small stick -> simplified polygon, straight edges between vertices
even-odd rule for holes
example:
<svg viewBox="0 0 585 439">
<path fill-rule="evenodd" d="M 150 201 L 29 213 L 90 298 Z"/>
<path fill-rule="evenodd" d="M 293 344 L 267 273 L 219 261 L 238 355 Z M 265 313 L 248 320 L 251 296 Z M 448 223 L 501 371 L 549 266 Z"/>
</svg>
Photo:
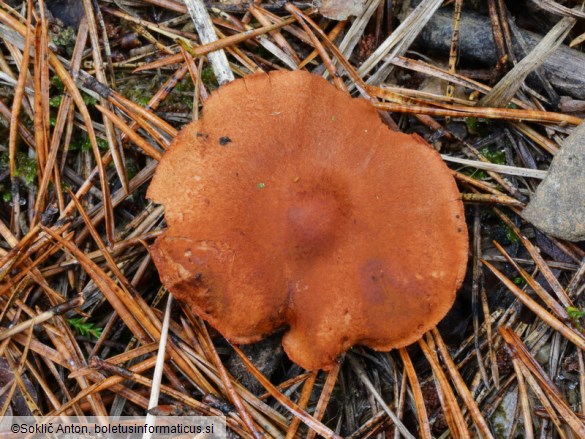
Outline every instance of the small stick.
<svg viewBox="0 0 585 439">
<path fill-rule="evenodd" d="M 325 411 L 329 402 L 335 386 L 341 366 L 341 363 L 336 363 L 333 367 L 328 373 L 313 415 L 320 422 L 325 413 Z M 306 439 L 313 439 L 317 436 L 314 430 L 311 430 L 307 432 Z"/>
<path fill-rule="evenodd" d="M 400 348 L 399 353 L 404 366 L 404 373 L 408 378 L 412 392 L 414 403 L 419 424 L 419 434 L 421 438 L 426 439 L 432 438 L 429 422 L 423 395 L 420 384 L 415 371 L 414 366 L 406 349 L 404 348 Z"/>
<path fill-rule="evenodd" d="M 295 18 L 289 18 L 277 23 L 255 29 L 251 29 L 225 37 L 207 44 L 192 48 L 189 52 L 195 57 L 202 56 L 221 49 L 231 47 L 244 41 L 258 37 L 264 34 L 281 28 L 290 24 L 296 20 Z M 134 73 L 146 70 L 154 69 L 181 62 L 183 59 L 182 55 L 179 53 L 143 65 L 135 69 Z"/>
<path fill-rule="evenodd" d="M 354 372 L 355 373 L 382 408 L 391 419 L 396 427 L 405 438 L 410 439 L 414 439 L 414 437 L 394 412 L 390 408 L 384 400 L 366 375 L 365 371 L 363 367 L 352 353 L 348 353 L 347 357 Z"/>
<path fill-rule="evenodd" d="M 283 395 L 256 367 L 237 346 L 231 345 L 246 367 L 252 374 L 272 396 L 275 399 L 288 411 L 303 421 L 306 426 L 313 430 L 318 434 L 329 439 L 341 439 L 341 436 L 340 436 L 302 409 Z"/>
<path fill-rule="evenodd" d="M 151 393 L 149 401 L 148 410 L 152 409 L 158 405 L 164 365 L 167 339 L 170 322 L 170 316 L 172 300 L 172 295 L 168 294 L 167 302 L 160 337 L 155 367 L 153 374 L 153 379 L 151 387 Z M 146 417 L 146 424 L 155 424 L 155 416 L 150 413 L 148 413 Z M 143 433 L 143 439 L 149 439 L 153 436 L 151 432 Z"/>
<path fill-rule="evenodd" d="M 516 167 L 505 165 L 501 165 L 492 163 L 473 160 L 449 156 L 444 154 L 440 154 L 444 161 L 462 164 L 467 166 L 471 166 L 480 169 L 499 173 L 503 174 L 534 178 L 540 179 L 544 179 L 548 173 L 547 171 Z"/>
<path fill-rule="evenodd" d="M 463 193 L 462 196 L 462 202 L 482 203 L 497 204 L 506 205 L 510 205 L 518 207 L 522 207 L 525 205 L 523 203 L 511 197 L 504 195 L 489 194 L 475 193 Z"/>
<path fill-rule="evenodd" d="M 83 304 L 84 300 L 83 296 L 76 296 L 68 301 L 58 305 L 39 315 L 14 326 L 0 333 L 0 341 L 24 331 L 31 327 L 42 323 L 52 318 L 56 315 L 64 313 Z"/>
<path fill-rule="evenodd" d="M 313 371 L 305 382 L 299 400 L 298 404 L 300 408 L 306 410 L 317 376 L 317 373 Z M 294 439 L 295 436 L 300 425 L 300 420 L 297 416 L 292 419 L 285 439 Z"/>
<path fill-rule="evenodd" d="M 528 397 L 527 387 L 523 375 L 520 361 L 515 356 L 511 356 L 512 363 L 514 370 L 516 376 L 520 402 L 524 421 L 525 434 L 527 438 L 534 438 L 534 434 L 533 427 L 530 404 Z"/>
<path fill-rule="evenodd" d="M 184 0 L 190 14 L 196 29 L 203 44 L 208 44 L 218 40 L 218 38 L 213 27 L 212 21 L 202 0 Z M 235 79 L 230 67 L 226 56 L 224 50 L 220 50 L 207 54 L 208 58 L 219 84 L 222 85 Z"/>
</svg>

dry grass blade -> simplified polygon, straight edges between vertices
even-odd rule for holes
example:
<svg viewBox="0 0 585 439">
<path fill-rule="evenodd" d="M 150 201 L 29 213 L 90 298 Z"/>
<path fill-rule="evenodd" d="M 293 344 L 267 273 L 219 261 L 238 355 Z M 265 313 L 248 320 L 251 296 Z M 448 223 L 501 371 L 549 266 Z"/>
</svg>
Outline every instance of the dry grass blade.
<svg viewBox="0 0 585 439">
<path fill-rule="evenodd" d="M 0 341 L 13 336 L 14 335 L 24 331 L 29 328 L 33 327 L 51 319 L 56 315 L 64 313 L 74 308 L 81 306 L 84 302 L 84 298 L 79 296 L 54 307 L 53 308 L 42 313 L 31 319 L 18 324 L 10 328 L 0 332 Z"/>
<path fill-rule="evenodd" d="M 330 399 L 340 371 L 341 365 L 337 364 L 327 373 L 327 377 L 320 396 L 313 416 L 316 420 L 321 421 L 326 409 Z M 306 439 L 314 439 L 317 433 L 313 430 L 310 430 L 307 434 Z"/>
<path fill-rule="evenodd" d="M 480 345 L 480 327 L 479 318 L 480 316 L 478 302 L 479 292 L 484 280 L 481 268 L 480 258 L 482 253 L 482 235 L 481 230 L 479 208 L 475 206 L 474 210 L 472 232 L 472 244 L 470 245 L 472 253 L 472 276 L 471 299 L 473 327 L 473 338 L 476 356 L 480 374 L 484 384 L 488 389 L 490 386 L 489 379 L 485 369 L 483 355 Z M 487 313 L 486 317 L 490 316 Z"/>
<path fill-rule="evenodd" d="M 101 52 L 103 46 L 100 42 L 96 24 L 96 18 L 94 12 L 92 0 L 83 0 L 83 5 L 87 22 L 92 49 L 92 56 L 97 80 L 105 84 L 108 83 L 103 67 L 103 62 Z M 127 193 L 129 190 L 127 173 L 125 163 L 123 150 L 116 137 L 111 120 L 104 118 L 104 126 L 106 137 L 113 160 L 114 165 L 123 188 Z M 110 106 L 103 97 L 100 97 L 100 104 L 106 108 Z"/>
<path fill-rule="evenodd" d="M 448 381 L 441 367 L 430 335 L 427 335 L 427 341 L 423 339 L 418 341 L 418 344 L 431 367 L 435 381 L 436 386 L 444 413 L 452 435 L 459 438 L 471 438 L 470 433 L 460 408 L 459 407 L 456 398 Z M 430 342 L 431 346 L 427 343 Z"/>
<path fill-rule="evenodd" d="M 282 28 L 294 22 L 295 18 L 288 18 L 276 23 L 256 29 L 250 30 L 222 38 L 216 41 L 202 45 L 198 47 L 194 47 L 189 50 L 192 56 L 197 57 L 207 55 L 212 52 L 230 47 L 245 41 Z M 137 72 L 154 69 L 181 62 L 183 58 L 181 54 L 176 54 L 152 62 L 139 67 L 133 71 Z"/>
<path fill-rule="evenodd" d="M 500 218 L 515 234 L 534 260 L 536 264 L 564 307 L 573 306 L 572 302 L 557 278 L 547 264 L 542 256 L 540 251 L 520 230 L 513 221 L 500 210 L 495 207 L 494 211 Z"/>
<path fill-rule="evenodd" d="M 70 365 L 63 357 L 58 351 L 42 343 L 37 340 L 33 339 L 30 343 L 30 349 L 38 354 L 43 358 L 55 364 L 68 369 Z M 17 334 L 12 337 L 11 341 L 18 343 L 24 346 L 26 346 L 28 342 L 26 337 L 22 334 Z"/>
<path fill-rule="evenodd" d="M 15 200 L 14 209 L 12 217 L 15 225 L 18 227 L 18 219 L 20 206 L 19 199 L 19 192 L 16 186 L 15 174 L 16 168 L 16 144 L 19 125 L 19 117 L 25 95 L 25 89 L 27 81 L 30 57 L 30 49 L 32 42 L 32 30 L 31 32 L 33 2 L 29 0 L 27 4 L 27 21 L 25 38 L 25 42 L 18 80 L 15 90 L 10 119 L 9 136 L 9 142 L 8 146 L 9 152 L 9 169 L 11 181 L 11 191 Z"/>
<path fill-rule="evenodd" d="M 450 156 L 442 153 L 441 156 L 445 161 L 455 163 L 461 164 L 479 169 L 495 172 L 503 174 L 541 179 L 544 179 L 548 173 L 547 171 L 536 170 L 527 168 L 522 168 L 505 165 L 496 164 L 488 162 L 466 159 Z"/>
<path fill-rule="evenodd" d="M 111 111 L 100 105 L 96 105 L 96 108 L 100 111 L 124 133 L 128 139 L 138 146 L 145 154 L 158 161 L 160 161 L 162 157 L 162 153 L 151 145 L 126 124 L 123 120 Z"/>
<path fill-rule="evenodd" d="M 497 61 L 496 68 L 497 76 L 500 77 L 501 73 L 505 66 L 508 56 L 506 53 L 506 43 L 505 39 L 504 26 L 500 17 L 498 5 L 495 0 L 488 0 L 488 9 L 490 17 L 491 25 L 495 43 L 497 55 Z"/>
<path fill-rule="evenodd" d="M 122 298 L 124 294 L 121 290 L 101 269 L 73 244 L 69 241 L 61 237 L 50 229 L 43 227 L 43 230 L 72 254 L 84 268 L 88 274 L 104 294 L 112 306 L 120 317 L 126 324 L 136 337 L 144 343 L 150 342 L 149 336 L 137 322 L 135 315 L 139 315 L 136 311 L 130 313 Z"/>
<path fill-rule="evenodd" d="M 512 125 L 520 132 L 540 146 L 546 151 L 553 155 L 558 151 L 559 147 L 557 144 L 545 136 L 544 136 L 531 127 L 521 122 L 517 122 Z"/>
<path fill-rule="evenodd" d="M 309 378 L 305 382 L 302 389 L 298 404 L 299 408 L 306 410 L 308 403 L 316 381 L 317 376 L 317 372 L 311 372 Z M 300 425 L 300 419 L 296 417 L 292 419 L 292 420 L 286 435 L 286 439 L 293 439 L 295 436 Z"/>
<path fill-rule="evenodd" d="M 152 112 L 144 108 L 101 83 L 91 76 L 84 72 L 80 72 L 80 77 L 82 78 L 83 86 L 92 91 L 100 96 L 107 98 L 107 100 L 122 110 L 128 113 L 133 113 L 152 124 L 153 126 L 172 137 L 176 137 L 178 130 Z"/>
<path fill-rule="evenodd" d="M 472 395 L 460 374 L 448 351 L 438 330 L 435 327 L 431 332 L 442 358 L 445 362 L 445 364 L 457 391 L 463 400 L 475 422 L 476 426 L 483 437 L 489 438 L 493 438 L 489 428 Z"/>
<path fill-rule="evenodd" d="M 400 25 L 376 50 L 361 66 L 357 72 L 362 78 L 369 74 L 377 64 L 390 54 L 390 58 L 399 55 L 403 55 L 410 46 L 418 34 L 437 9 L 441 6 L 442 0 L 423 0 Z M 386 61 L 383 68 L 378 69 L 367 82 L 370 84 L 377 84 L 384 81 L 389 72 L 389 67 L 390 63 Z"/>
<path fill-rule="evenodd" d="M 253 375 L 276 400 L 287 410 L 297 417 L 310 428 L 326 438 L 342 439 L 338 435 L 300 408 L 281 393 L 254 365 L 238 347 L 232 344 L 232 347 L 238 355 L 247 368 Z"/>
<path fill-rule="evenodd" d="M 582 34 L 572 40 L 569 45 L 570 47 L 574 47 L 579 45 L 585 41 L 585 33 Z"/>
<path fill-rule="evenodd" d="M 44 2 L 41 0 L 40 5 L 40 15 L 35 26 L 35 36 L 33 48 L 35 56 L 34 57 L 33 81 L 35 94 L 34 95 L 34 108 L 35 112 L 34 125 L 35 129 L 34 133 L 35 139 L 37 157 L 40 169 L 44 169 L 46 164 L 48 153 L 48 146 L 50 134 L 49 121 L 49 65 L 47 61 L 48 57 L 48 36 L 47 21 L 44 8 Z M 37 206 L 42 209 L 44 206 Z"/>
<path fill-rule="evenodd" d="M 166 349 L 166 345 L 168 336 L 170 320 L 172 300 L 172 295 L 168 294 L 167 300 L 161 333 L 159 341 L 157 357 L 154 371 L 150 397 L 148 407 L 150 410 L 158 405 L 160 393 L 160 388 L 162 380 Z M 146 424 L 153 424 L 154 416 L 150 413 L 148 413 L 146 419 Z M 149 433 L 143 437 L 143 439 L 149 439 L 152 437 L 150 431 Z"/>
<path fill-rule="evenodd" d="M 532 0 L 532 2 L 538 5 L 542 9 L 557 15 L 568 17 L 581 18 L 585 18 L 585 12 L 576 8 L 572 9 L 562 5 L 555 1 L 551 0 Z"/>
<path fill-rule="evenodd" d="M 293 69 L 298 68 L 298 65 L 301 61 L 297 54 L 279 30 L 274 30 L 269 32 L 270 35 L 278 45 L 286 54 L 286 55 L 292 59 L 293 63 Z M 249 11 L 256 19 L 262 26 L 269 26 L 272 24 L 268 18 L 264 14 L 262 9 L 256 7 L 252 4 Z M 277 22 L 281 22 L 280 18 Z"/>
<path fill-rule="evenodd" d="M 562 320 L 569 321 L 569 317 L 566 308 L 563 307 L 555 300 L 550 295 L 528 272 L 518 265 L 499 243 L 493 242 L 497 250 L 503 255 L 507 262 L 511 264 L 522 277 L 530 287 L 549 308 L 554 311 L 557 316 Z"/>
<path fill-rule="evenodd" d="M 506 106 L 522 85 L 527 76 L 541 65 L 557 49 L 574 25 L 576 21 L 572 18 L 562 18 L 529 54 L 525 57 L 509 72 L 496 85 L 489 93 L 480 100 L 479 104 L 485 107 L 495 107 Z"/>
<path fill-rule="evenodd" d="M 585 359 L 583 359 L 583 352 L 577 352 L 577 357 L 579 364 L 579 388 L 581 399 L 581 417 L 585 417 Z"/>
<path fill-rule="evenodd" d="M 574 125 L 578 125 L 582 122 L 582 118 L 558 113 L 533 110 L 512 109 L 508 108 L 470 107 L 450 106 L 450 108 L 437 108 L 428 106 L 416 105 L 409 105 L 390 103 L 385 102 L 376 104 L 376 107 L 383 110 L 408 113 L 424 114 L 436 116 L 455 117 L 474 117 L 492 119 L 501 119 L 515 121 L 528 121 L 546 123 L 566 123 Z M 445 104 L 440 106 L 446 107 Z"/>
<path fill-rule="evenodd" d="M 336 25 L 331 31 L 328 35 L 328 40 L 334 41 L 344 29 L 347 24 L 347 21 L 339 21 Z M 315 50 L 309 54 L 298 66 L 299 69 L 305 68 L 308 65 L 318 56 L 318 51 Z"/>
<path fill-rule="evenodd" d="M 310 38 L 313 44 L 320 56 L 330 75 L 334 78 L 334 82 L 338 89 L 343 91 L 347 91 L 345 84 L 341 78 L 335 74 L 335 68 L 331 59 L 325 49 L 311 30 L 307 23 L 311 20 L 297 8 L 288 3 L 287 8 L 289 12 L 293 13 L 296 18 Z"/>
<path fill-rule="evenodd" d="M 525 305 L 531 310 L 547 324 L 554 329 L 559 332 L 565 337 L 581 349 L 585 349 L 585 338 L 582 334 L 577 332 L 563 323 L 547 311 L 535 301 L 531 298 L 515 284 L 511 281 L 500 271 L 487 261 L 482 260 L 482 263 L 487 266 L 508 289 L 511 292 Z"/>
<path fill-rule="evenodd" d="M 413 395 L 414 401 L 415 403 L 419 426 L 419 434 L 421 438 L 426 439 L 432 438 L 427 412 L 422 392 L 419 381 L 417 377 L 416 372 L 406 348 L 400 348 L 399 351 L 400 356 L 404 365 L 404 371 L 408 378 Z"/>
<path fill-rule="evenodd" d="M 453 33 L 450 50 L 449 57 L 449 70 L 451 73 L 455 73 L 458 61 L 459 45 L 460 43 L 459 34 L 461 19 L 461 15 L 463 3 L 463 0 L 455 0 L 454 14 L 453 25 Z M 446 91 L 446 96 L 449 97 L 453 96 L 454 91 L 454 87 L 452 84 L 448 84 Z"/>
<path fill-rule="evenodd" d="M 364 369 L 357 358 L 351 353 L 347 353 L 346 355 L 354 371 L 362 382 L 387 414 L 392 420 L 396 427 L 405 438 L 414 439 L 414 436 L 411 434 L 403 423 L 394 412 L 390 409 L 388 405 L 383 399 L 375 387 L 368 378 Z"/>
<path fill-rule="evenodd" d="M 479 203 L 483 203 L 503 205 L 518 207 L 523 207 L 525 204 L 511 197 L 504 195 L 489 194 L 471 193 L 465 193 L 461 195 L 464 202 Z"/>
<path fill-rule="evenodd" d="M 509 349 L 512 350 L 512 355 L 516 355 L 523 365 L 528 369 L 530 373 L 537 381 L 553 404 L 555 409 L 557 410 L 564 420 L 579 437 L 585 437 L 585 425 L 571 409 L 563 399 L 559 390 L 550 379 L 542 368 L 530 354 L 522 342 L 518 337 L 510 328 L 500 326 L 499 331 L 507 344 Z"/>
<path fill-rule="evenodd" d="M 264 436 L 257 428 L 242 400 L 232 384 L 232 379 L 227 372 L 218 354 L 213 345 L 213 343 L 204 324 L 201 327 L 202 333 L 206 341 L 211 359 L 217 370 L 225 387 L 227 395 L 236 408 L 236 409 L 250 432 L 255 438 L 259 439 Z"/>
<path fill-rule="evenodd" d="M 525 435 L 528 439 L 534 438 L 534 433 L 532 417 L 532 413 L 528 396 L 526 385 L 519 360 L 512 356 L 512 362 L 518 386 L 519 397 L 521 406 L 524 423 Z"/>
<path fill-rule="evenodd" d="M 481 294 L 482 308 L 485 320 L 486 334 L 492 376 L 494 385 L 498 390 L 500 387 L 500 374 L 498 368 L 497 360 L 492 332 L 492 318 L 489 307 L 488 300 L 485 288 L 481 288 Z"/>
</svg>

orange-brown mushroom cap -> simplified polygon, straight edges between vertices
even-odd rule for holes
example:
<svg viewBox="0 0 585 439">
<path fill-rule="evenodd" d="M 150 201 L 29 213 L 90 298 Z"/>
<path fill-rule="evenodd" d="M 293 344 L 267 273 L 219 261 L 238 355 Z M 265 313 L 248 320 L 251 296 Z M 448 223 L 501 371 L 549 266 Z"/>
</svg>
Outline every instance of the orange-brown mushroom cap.
<svg viewBox="0 0 585 439">
<path fill-rule="evenodd" d="M 441 320 L 449 310 L 465 273 L 468 243 L 462 203 L 453 177 L 437 153 L 419 138 L 391 131 L 383 125 L 374 107 L 366 101 L 349 97 L 320 78 L 302 71 L 251 75 L 222 87 L 206 101 L 203 118 L 184 127 L 160 163 L 147 196 L 164 206 L 168 228 L 152 247 L 152 254 L 164 285 L 233 343 L 254 343 L 282 326 L 289 326 L 282 343 L 290 359 L 307 369 L 330 368 L 342 352 L 359 343 L 377 350 L 388 350 L 412 343 Z"/>
</svg>

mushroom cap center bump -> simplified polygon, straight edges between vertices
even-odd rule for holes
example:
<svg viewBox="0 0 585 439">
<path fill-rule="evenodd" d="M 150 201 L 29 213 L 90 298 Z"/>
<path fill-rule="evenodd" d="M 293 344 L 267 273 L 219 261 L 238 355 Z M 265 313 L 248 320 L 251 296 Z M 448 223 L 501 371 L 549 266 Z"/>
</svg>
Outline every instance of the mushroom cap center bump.
<svg viewBox="0 0 585 439">
<path fill-rule="evenodd" d="M 301 256 L 315 255 L 327 251 L 334 243 L 335 237 L 350 211 L 350 206 L 343 198 L 345 194 L 341 193 L 333 187 L 323 187 L 323 181 L 307 189 L 297 187 L 304 185 L 299 181 L 292 183 L 292 194 L 286 216 L 286 226 L 290 240 L 291 247 L 298 251 Z"/>
</svg>

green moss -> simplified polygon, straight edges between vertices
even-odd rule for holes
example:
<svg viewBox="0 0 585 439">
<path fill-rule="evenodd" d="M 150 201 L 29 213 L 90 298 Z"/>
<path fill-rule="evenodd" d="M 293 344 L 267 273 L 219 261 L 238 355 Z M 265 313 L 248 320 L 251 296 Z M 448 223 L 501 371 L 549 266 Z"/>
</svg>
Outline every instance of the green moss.
<svg viewBox="0 0 585 439">
<path fill-rule="evenodd" d="M 523 286 L 525 284 L 525 280 L 521 277 L 518 276 L 513 279 L 514 284 L 521 286 Z"/>
<path fill-rule="evenodd" d="M 87 107 L 88 106 L 94 106 L 97 104 L 97 100 L 88 94 L 82 92 L 82 96 L 83 100 Z"/>
<path fill-rule="evenodd" d="M 61 184 L 61 192 L 64 194 L 66 194 L 68 190 L 72 190 L 72 187 L 66 182 L 62 181 Z"/>
<path fill-rule="evenodd" d="M 193 107 L 194 83 L 189 75 L 177 84 L 172 93 L 170 102 L 172 103 L 175 99 L 179 103 L 187 107 L 191 111 Z"/>
<path fill-rule="evenodd" d="M 65 27 L 56 33 L 51 33 L 52 40 L 55 45 L 64 47 L 65 48 L 73 47 L 75 43 L 76 39 L 76 33 L 73 28 L 69 27 Z"/>
<path fill-rule="evenodd" d="M 143 78 L 136 77 L 128 79 L 119 86 L 119 91 L 128 99 L 144 107 L 147 105 L 151 98 L 161 86 L 164 80 L 164 78 L 160 75 L 154 75 L 150 80 L 146 80 Z"/>
<path fill-rule="evenodd" d="M 94 323 L 88 322 L 83 318 L 71 318 L 66 320 L 74 330 L 81 335 L 92 338 L 97 339 L 101 336 L 102 332 L 102 328 L 96 327 Z"/>
<path fill-rule="evenodd" d="M 5 188 L 4 185 L 0 185 L 0 193 L 3 201 L 7 203 L 11 201 L 12 200 L 12 196 L 11 195 L 10 190 Z"/>
<path fill-rule="evenodd" d="M 506 237 L 510 243 L 515 243 L 519 242 L 519 238 L 518 237 L 511 228 L 504 224 L 505 234 L 506 232 Z"/>
<path fill-rule="evenodd" d="M 575 307 L 569 306 L 566 309 L 568 316 L 571 320 L 574 326 L 580 330 L 584 329 L 583 328 L 581 324 L 581 320 L 585 315 L 585 311 Z"/>
<path fill-rule="evenodd" d="M 505 164 L 506 162 L 505 152 L 503 149 L 499 149 L 493 150 L 488 147 L 485 147 L 480 151 L 482 155 L 492 163 L 497 164 Z"/>
<path fill-rule="evenodd" d="M 219 87 L 219 85 L 216 78 L 212 68 L 208 66 L 203 69 L 202 68 L 201 76 L 201 80 L 202 82 L 209 91 L 213 91 Z"/>
<path fill-rule="evenodd" d="M 60 105 L 62 101 L 62 95 L 56 95 L 58 96 L 54 96 L 49 99 L 49 105 L 54 108 L 58 108 Z"/>
<path fill-rule="evenodd" d="M 502 149 L 494 149 L 487 147 L 480 150 L 481 154 L 492 163 L 497 164 L 505 164 L 506 162 L 505 151 Z M 472 168 L 468 168 L 462 171 L 462 172 L 467 175 L 478 180 L 487 180 L 490 176 L 484 171 Z"/>
<path fill-rule="evenodd" d="M 487 129 L 491 122 L 487 119 L 472 117 L 466 117 L 465 121 L 467 129 L 470 134 L 478 136 L 482 138 L 487 136 Z"/>
<path fill-rule="evenodd" d="M 54 75 L 56 76 L 52 76 L 51 81 L 51 87 L 55 88 L 57 91 L 63 93 L 65 89 L 65 87 L 63 83 L 58 76 Z"/>
<path fill-rule="evenodd" d="M 489 177 L 487 173 L 481 170 L 480 170 L 468 168 L 461 171 L 465 174 L 475 179 L 480 180 L 487 180 Z"/>
<path fill-rule="evenodd" d="M 84 131 L 80 136 L 74 136 L 75 140 L 70 143 L 69 150 L 72 151 L 80 151 L 87 152 L 92 150 L 91 143 L 87 135 Z M 109 146 L 107 140 L 97 137 L 97 143 L 99 150 L 107 150 Z"/>
<path fill-rule="evenodd" d="M 127 156 L 125 164 L 126 166 L 126 171 L 128 179 L 130 179 L 134 178 L 137 174 L 139 170 L 138 166 L 137 165 L 134 160 Z"/>
<path fill-rule="evenodd" d="M 15 176 L 19 178 L 24 181 L 27 186 L 31 186 L 36 181 L 37 175 L 37 162 L 36 158 L 32 158 L 25 154 L 21 152 L 16 155 L 16 161 Z"/>
<path fill-rule="evenodd" d="M 109 147 L 108 141 L 102 138 L 97 138 L 97 144 L 99 149 L 103 150 L 107 150 Z"/>
</svg>

